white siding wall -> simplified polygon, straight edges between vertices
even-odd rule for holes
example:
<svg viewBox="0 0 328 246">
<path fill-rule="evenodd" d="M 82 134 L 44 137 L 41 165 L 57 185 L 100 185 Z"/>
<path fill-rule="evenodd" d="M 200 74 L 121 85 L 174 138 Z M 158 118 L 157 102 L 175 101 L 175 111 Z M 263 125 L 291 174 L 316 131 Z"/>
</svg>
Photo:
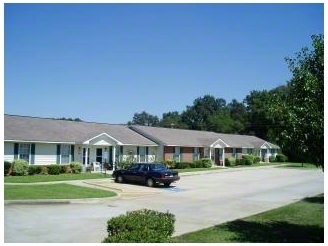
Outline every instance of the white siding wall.
<svg viewBox="0 0 328 246">
<path fill-rule="evenodd" d="M 56 164 L 56 144 L 44 144 L 39 143 L 35 144 L 35 164 L 38 165 L 47 165 Z"/>
<path fill-rule="evenodd" d="M 14 159 L 14 143 L 10 142 L 5 142 L 4 145 L 4 160 L 6 161 L 10 161 L 11 163 Z"/>
</svg>

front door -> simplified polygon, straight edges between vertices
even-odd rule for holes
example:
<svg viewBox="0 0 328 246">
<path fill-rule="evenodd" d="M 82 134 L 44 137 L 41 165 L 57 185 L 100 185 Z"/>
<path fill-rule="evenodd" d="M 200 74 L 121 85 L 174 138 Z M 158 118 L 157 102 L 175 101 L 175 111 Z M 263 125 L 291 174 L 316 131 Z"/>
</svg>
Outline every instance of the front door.
<svg viewBox="0 0 328 246">
<path fill-rule="evenodd" d="M 96 151 L 96 162 L 102 163 L 102 156 L 103 158 L 102 153 L 102 148 L 97 148 Z"/>
</svg>

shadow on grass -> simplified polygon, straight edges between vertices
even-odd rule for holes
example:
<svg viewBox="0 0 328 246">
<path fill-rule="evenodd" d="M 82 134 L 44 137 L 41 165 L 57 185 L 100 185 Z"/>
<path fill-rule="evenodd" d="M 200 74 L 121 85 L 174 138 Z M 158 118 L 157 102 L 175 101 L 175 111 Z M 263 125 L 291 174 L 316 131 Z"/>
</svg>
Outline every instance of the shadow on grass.
<svg viewBox="0 0 328 246">
<path fill-rule="evenodd" d="M 308 197 L 303 199 L 303 201 L 305 201 L 311 203 L 324 204 L 324 195 L 322 194 L 319 195 L 314 197 Z"/>
<path fill-rule="evenodd" d="M 233 242 L 266 243 L 324 243 L 324 229 L 318 226 L 290 224 L 291 223 L 275 221 L 268 223 L 262 223 L 240 220 L 236 220 L 226 224 L 226 229 L 234 233 L 234 237 L 229 239 Z M 216 229 L 220 230 L 218 226 Z"/>
</svg>

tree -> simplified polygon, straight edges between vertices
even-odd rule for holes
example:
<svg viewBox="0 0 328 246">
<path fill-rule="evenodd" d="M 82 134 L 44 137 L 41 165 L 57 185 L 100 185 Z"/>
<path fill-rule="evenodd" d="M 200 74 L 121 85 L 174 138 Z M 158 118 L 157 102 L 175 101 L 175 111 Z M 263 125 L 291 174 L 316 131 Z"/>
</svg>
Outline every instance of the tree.
<svg viewBox="0 0 328 246">
<path fill-rule="evenodd" d="M 84 121 L 79 118 L 73 118 L 75 119 L 71 118 L 67 118 L 63 117 L 61 118 L 57 118 L 55 119 L 61 120 L 74 121 L 79 122 L 81 122 Z"/>
<path fill-rule="evenodd" d="M 227 106 L 230 112 L 230 116 L 233 121 L 234 121 L 233 128 L 231 133 L 240 133 L 238 134 L 244 133 L 246 119 L 246 115 L 247 113 L 246 108 L 244 104 L 239 102 L 235 99 L 233 99 Z"/>
<path fill-rule="evenodd" d="M 187 129 L 188 127 L 186 124 L 182 123 L 181 115 L 176 111 L 171 112 L 163 113 L 163 116 L 161 120 L 160 121 L 159 125 L 163 127 L 170 128 L 178 128 Z"/>
<path fill-rule="evenodd" d="M 273 140 L 268 138 L 268 133 L 270 129 L 271 129 L 273 125 L 273 121 L 268 109 L 270 107 L 271 99 L 270 101 L 271 96 L 270 92 L 266 90 L 260 91 L 254 91 L 249 92 L 251 93 L 245 97 L 244 102 L 246 106 L 247 114 L 247 121 L 246 125 L 245 130 L 247 134 L 255 135 L 260 138 L 269 140 Z"/>
<path fill-rule="evenodd" d="M 158 117 L 147 113 L 148 112 L 143 111 L 143 112 L 134 114 L 132 122 L 128 122 L 128 125 L 134 124 L 137 125 L 154 126 L 158 126 L 159 124 L 159 119 Z"/>
<path fill-rule="evenodd" d="M 214 115 L 209 116 L 208 121 L 208 127 L 207 125 L 208 130 L 221 133 L 230 133 L 234 131 L 234 127 L 235 123 L 233 119 L 231 118 L 229 110 L 226 107 L 225 109 L 221 109 L 217 111 Z"/>
<path fill-rule="evenodd" d="M 295 154 L 302 155 L 302 160 L 313 163 L 324 168 L 324 39 L 323 35 L 311 35 L 313 50 L 310 51 L 308 47 L 304 47 L 300 52 L 296 53 L 296 58 L 285 58 L 289 68 L 292 73 L 292 78 L 287 84 L 287 94 L 276 93 L 272 99 L 270 110 L 271 115 L 280 122 L 281 130 L 278 134 L 278 141 L 282 147 L 293 146 Z"/>
<path fill-rule="evenodd" d="M 187 110 L 182 113 L 182 122 L 188 125 L 190 129 L 197 130 L 207 130 L 210 116 L 214 115 L 219 109 L 224 107 L 226 106 L 226 102 L 225 100 L 220 98 L 218 99 L 210 95 L 205 95 L 204 97 L 200 97 L 194 100 L 194 102 L 192 106 L 187 106 Z"/>
</svg>

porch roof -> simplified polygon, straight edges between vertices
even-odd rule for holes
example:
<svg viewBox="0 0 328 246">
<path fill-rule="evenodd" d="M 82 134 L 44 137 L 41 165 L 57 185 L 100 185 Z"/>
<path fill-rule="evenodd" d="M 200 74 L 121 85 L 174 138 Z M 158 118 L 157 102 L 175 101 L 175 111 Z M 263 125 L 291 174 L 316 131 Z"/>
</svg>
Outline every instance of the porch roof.
<svg viewBox="0 0 328 246">
<path fill-rule="evenodd" d="M 72 143 L 82 143 L 91 139 L 104 133 L 116 140 L 118 140 L 119 144 L 126 145 L 151 146 L 157 146 L 157 144 L 135 132 L 124 125 L 100 123 L 82 122 L 70 121 L 47 118 L 43 118 L 24 116 L 8 115 L 4 114 L 4 140 L 30 141 L 45 142 L 60 142 L 64 143 L 68 142 Z"/>
</svg>

